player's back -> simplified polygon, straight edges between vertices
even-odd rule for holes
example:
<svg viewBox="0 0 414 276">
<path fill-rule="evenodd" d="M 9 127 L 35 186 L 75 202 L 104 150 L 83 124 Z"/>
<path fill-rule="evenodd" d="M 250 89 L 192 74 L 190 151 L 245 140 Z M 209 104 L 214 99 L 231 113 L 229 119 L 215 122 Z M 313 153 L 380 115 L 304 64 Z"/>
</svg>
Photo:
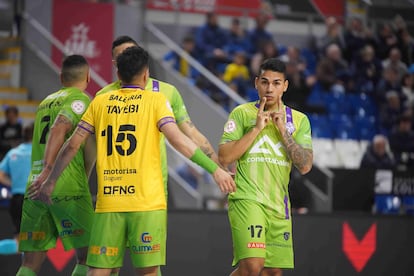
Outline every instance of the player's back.
<svg viewBox="0 0 414 276">
<path fill-rule="evenodd" d="M 59 115 L 65 116 L 72 124 L 72 128 L 70 132 L 66 134 L 65 140 L 69 138 L 87 107 L 90 101 L 89 97 L 83 92 L 76 88 L 65 87 L 58 91 L 47 96 L 39 105 L 36 114 L 33 135 L 32 159 L 31 177 L 29 181 L 38 175 L 43 170 L 43 160 L 47 141 L 48 141 L 50 129 Z M 78 152 L 75 157 L 59 178 L 55 189 L 53 195 L 62 194 L 71 195 L 89 192 L 89 188 L 83 184 L 86 178 L 83 165 L 83 147 Z M 67 177 L 71 178 L 73 183 L 69 185 L 61 185 L 62 181 Z"/>
</svg>

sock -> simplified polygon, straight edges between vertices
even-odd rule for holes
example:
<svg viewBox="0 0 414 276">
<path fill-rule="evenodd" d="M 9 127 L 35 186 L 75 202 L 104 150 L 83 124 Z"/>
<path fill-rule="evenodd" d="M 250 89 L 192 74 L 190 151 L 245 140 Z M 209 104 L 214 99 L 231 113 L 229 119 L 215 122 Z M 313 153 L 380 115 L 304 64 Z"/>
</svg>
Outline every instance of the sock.
<svg viewBox="0 0 414 276">
<path fill-rule="evenodd" d="M 0 254 L 5 255 L 13 254 L 17 254 L 18 253 L 18 249 L 17 242 L 15 239 L 3 239 L 5 240 L 0 240 Z"/>
<path fill-rule="evenodd" d="M 157 276 L 162 276 L 161 269 L 162 268 L 158 267 L 158 271 Z"/>
<path fill-rule="evenodd" d="M 21 266 L 16 274 L 16 276 L 36 276 L 36 273 L 27 267 Z"/>
<path fill-rule="evenodd" d="M 110 276 L 119 276 L 119 273 L 111 273 Z"/>
<path fill-rule="evenodd" d="M 88 271 L 88 266 L 80 264 L 77 264 L 74 269 L 71 275 L 72 276 L 86 276 Z"/>
</svg>

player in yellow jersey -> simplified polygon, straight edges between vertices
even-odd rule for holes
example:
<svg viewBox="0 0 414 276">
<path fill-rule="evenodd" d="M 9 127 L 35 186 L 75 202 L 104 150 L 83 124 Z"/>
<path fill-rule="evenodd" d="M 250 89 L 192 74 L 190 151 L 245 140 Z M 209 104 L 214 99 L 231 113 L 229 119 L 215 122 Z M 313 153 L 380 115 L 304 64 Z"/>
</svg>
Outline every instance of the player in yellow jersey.
<svg viewBox="0 0 414 276">
<path fill-rule="evenodd" d="M 92 134 L 96 136 L 98 189 L 95 217 L 89 249 L 87 263 L 90 267 L 89 275 L 109 275 L 112 268 L 121 268 L 127 243 L 129 244 L 132 262 L 136 270 L 136 275 L 156 276 L 159 266 L 165 264 L 166 240 L 166 193 L 161 170 L 160 143 L 161 132 L 165 135 L 172 146 L 185 156 L 212 174 L 221 191 L 227 193 L 235 191 L 235 184 L 231 176 L 209 158 L 187 137 L 179 129 L 168 101 L 163 94 L 147 91 L 142 88 L 147 82 L 149 74 L 148 65 L 148 53 L 140 47 L 130 47 L 117 57 L 118 74 L 122 84 L 122 88 L 95 97 L 75 131 L 58 155 L 52 171 L 37 193 L 33 193 L 32 197 L 48 203 L 58 177 L 87 138 Z"/>
<path fill-rule="evenodd" d="M 196 127 L 193 123 L 188 113 L 184 102 L 179 92 L 176 87 L 168 83 L 157 80 L 150 77 L 144 87 L 147 91 L 159 92 L 165 95 L 170 103 L 175 117 L 176 122 L 180 130 L 196 144 L 199 146 L 202 151 L 218 164 L 218 158 L 216 153 L 210 142 L 208 140 Z M 120 36 L 113 41 L 112 46 L 112 58 L 113 64 L 116 68 L 116 59 L 119 54 L 123 52 L 127 47 L 138 46 L 137 42 L 128 36 Z M 166 152 L 166 147 L 164 141 L 164 137 L 162 136 L 161 150 L 162 168 L 165 185 L 167 184 L 168 172 Z M 98 91 L 96 95 L 100 95 L 107 92 L 121 88 L 121 81 L 119 80 L 110 84 Z"/>
</svg>

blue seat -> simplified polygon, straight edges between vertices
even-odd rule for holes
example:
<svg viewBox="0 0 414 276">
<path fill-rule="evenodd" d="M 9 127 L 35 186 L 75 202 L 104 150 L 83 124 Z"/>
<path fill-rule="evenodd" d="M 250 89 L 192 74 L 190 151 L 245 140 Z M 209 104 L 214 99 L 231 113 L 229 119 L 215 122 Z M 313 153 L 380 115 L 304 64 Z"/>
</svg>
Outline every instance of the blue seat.
<svg viewBox="0 0 414 276">
<path fill-rule="evenodd" d="M 375 116 L 360 116 L 358 115 L 354 117 L 354 121 L 355 129 L 357 130 L 358 134 L 358 139 L 363 140 L 372 140 L 372 139 L 377 133 L 376 120 Z"/>
<path fill-rule="evenodd" d="M 310 121 L 312 132 L 312 136 L 316 138 L 333 138 L 333 132 L 330 124 L 328 119 L 326 115 L 314 114 L 309 114 L 308 116 Z"/>
<path fill-rule="evenodd" d="M 337 113 L 331 113 L 330 115 L 329 113 L 330 124 L 332 129 L 334 133 L 334 138 L 341 139 L 357 139 L 358 135 L 356 130 L 351 119 L 347 114 Z"/>
</svg>

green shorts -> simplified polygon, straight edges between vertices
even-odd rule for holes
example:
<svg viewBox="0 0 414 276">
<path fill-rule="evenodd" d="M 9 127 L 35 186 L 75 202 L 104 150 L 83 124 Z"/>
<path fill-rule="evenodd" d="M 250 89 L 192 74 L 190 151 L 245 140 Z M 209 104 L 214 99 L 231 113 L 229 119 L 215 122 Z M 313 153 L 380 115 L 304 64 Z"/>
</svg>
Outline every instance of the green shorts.
<svg viewBox="0 0 414 276">
<path fill-rule="evenodd" d="M 75 248 L 88 247 L 94 213 L 91 196 L 86 194 L 83 196 L 61 196 L 53 198 L 53 204 L 49 206 L 39 201 L 25 199 L 23 204 L 21 226 L 19 237 L 19 251 L 27 252 L 36 251 L 44 251 L 55 247 L 57 238 L 61 239 L 65 250 L 69 250 Z"/>
<path fill-rule="evenodd" d="M 229 200 L 228 214 L 231 227 L 233 243 L 233 255 L 234 253 L 233 266 L 237 265 L 240 260 L 252 257 L 265 258 L 265 267 L 274 268 L 293 268 L 294 266 L 292 235 L 292 227 L 291 220 L 277 218 L 275 212 L 261 204 L 250 200 Z"/>
<path fill-rule="evenodd" d="M 99 268 L 115 268 L 122 267 L 125 250 L 128 243 L 133 266 L 137 268 L 165 265 L 166 253 L 167 210 L 157 210 L 156 211 L 134 212 L 121 212 L 95 213 L 94 223 L 90 243 L 87 260 L 87 265 Z"/>
</svg>

